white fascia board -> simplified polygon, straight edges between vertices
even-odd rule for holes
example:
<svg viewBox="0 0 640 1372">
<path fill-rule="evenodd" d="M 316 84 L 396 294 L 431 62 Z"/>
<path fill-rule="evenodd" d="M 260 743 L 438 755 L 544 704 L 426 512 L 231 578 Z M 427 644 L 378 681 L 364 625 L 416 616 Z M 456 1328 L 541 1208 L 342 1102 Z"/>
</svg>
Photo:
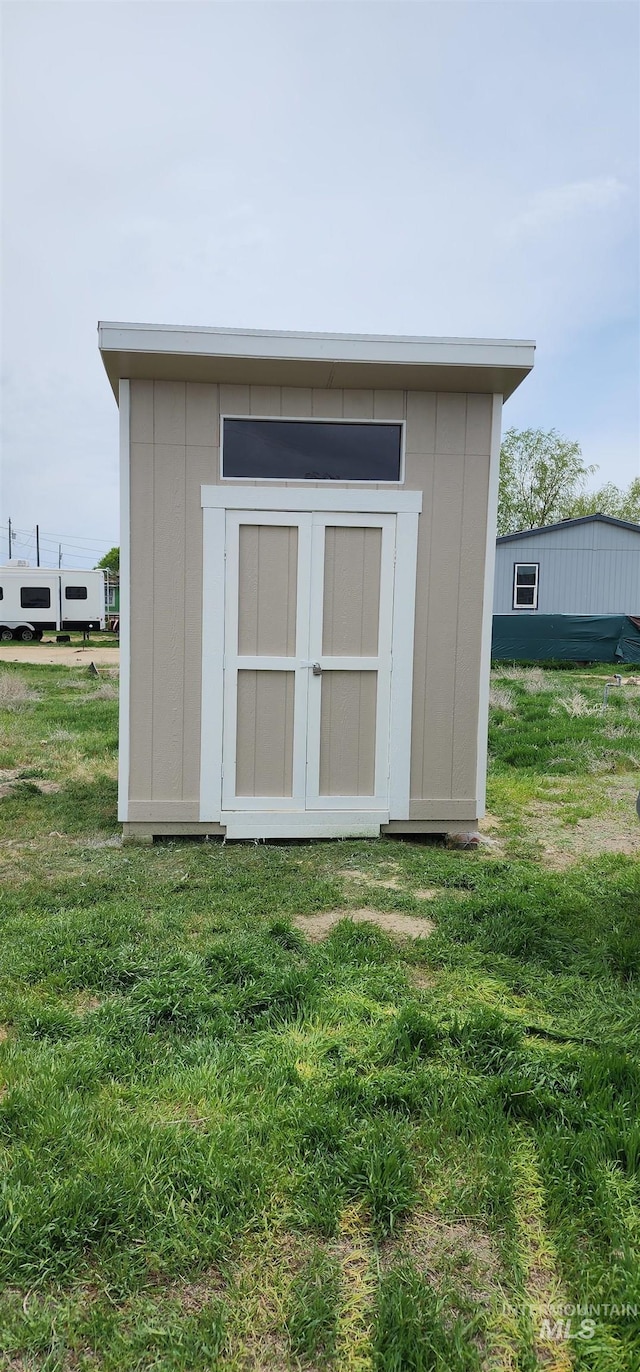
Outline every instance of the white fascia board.
<svg viewBox="0 0 640 1372">
<path fill-rule="evenodd" d="M 200 356 L 338 362 L 366 362 L 450 366 L 501 366 L 527 368 L 533 367 L 535 346 L 532 341 L 518 340 L 308 333 L 248 330 L 239 330 L 108 322 L 98 324 L 100 348 L 102 352 L 173 354 Z"/>
</svg>

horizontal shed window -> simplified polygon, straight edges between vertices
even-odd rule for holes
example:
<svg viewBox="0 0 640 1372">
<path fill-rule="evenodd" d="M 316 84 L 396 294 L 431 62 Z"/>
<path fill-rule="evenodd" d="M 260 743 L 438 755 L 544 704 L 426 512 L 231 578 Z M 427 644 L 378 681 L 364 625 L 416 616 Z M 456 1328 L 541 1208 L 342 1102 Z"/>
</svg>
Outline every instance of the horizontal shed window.
<svg viewBox="0 0 640 1372">
<path fill-rule="evenodd" d="M 49 587 L 33 587 L 20 587 L 20 603 L 22 608 L 31 609 L 50 608 L 51 602 L 51 591 Z"/>
<path fill-rule="evenodd" d="M 65 598 L 68 600 L 86 600 L 88 595 L 86 586 L 72 586 L 70 585 L 65 588 Z"/>
<path fill-rule="evenodd" d="M 539 563 L 522 564 L 517 562 L 514 566 L 514 585 L 513 608 L 520 608 L 537 609 L 538 603 Z"/>
<path fill-rule="evenodd" d="M 398 423 L 382 423 L 223 418 L 223 445 L 222 474 L 224 478 L 234 478 L 356 482 L 399 482 L 401 472 L 402 425 Z"/>
</svg>

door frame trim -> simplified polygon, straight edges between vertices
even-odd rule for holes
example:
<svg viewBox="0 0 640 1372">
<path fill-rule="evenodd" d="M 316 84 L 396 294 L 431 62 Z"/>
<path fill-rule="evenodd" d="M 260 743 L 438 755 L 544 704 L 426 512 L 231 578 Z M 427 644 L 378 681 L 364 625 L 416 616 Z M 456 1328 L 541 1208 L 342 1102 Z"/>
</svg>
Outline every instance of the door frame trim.
<svg viewBox="0 0 640 1372">
<path fill-rule="evenodd" d="M 420 513 L 422 509 L 422 491 L 390 489 L 360 489 L 336 486 L 328 488 L 315 486 L 310 483 L 307 487 L 290 487 L 234 486 L 230 485 L 216 486 L 202 485 L 201 490 L 201 504 L 203 508 L 313 512 L 372 513 Z"/>
<path fill-rule="evenodd" d="M 349 488 L 219 487 L 201 486 L 203 524 L 202 673 L 199 821 L 225 823 L 222 799 L 224 671 L 226 575 L 226 510 L 314 512 L 397 514 L 396 555 L 393 599 L 390 721 L 389 732 L 389 819 L 409 819 L 414 625 L 417 569 L 418 522 L 422 507 L 422 492 L 393 489 L 366 490 Z M 357 816 L 345 809 L 343 832 L 349 831 Z M 309 837 L 314 837 L 314 811 L 305 811 L 309 818 Z M 278 817 L 287 829 L 288 822 L 282 810 Z M 250 811 L 245 811 L 248 824 L 251 820 Z"/>
</svg>

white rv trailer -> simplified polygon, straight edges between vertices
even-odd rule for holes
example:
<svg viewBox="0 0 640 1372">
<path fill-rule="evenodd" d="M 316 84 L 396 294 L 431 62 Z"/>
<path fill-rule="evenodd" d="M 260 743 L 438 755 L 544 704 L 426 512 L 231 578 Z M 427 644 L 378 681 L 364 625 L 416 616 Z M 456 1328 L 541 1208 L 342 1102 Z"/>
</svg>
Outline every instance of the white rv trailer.
<svg viewBox="0 0 640 1372">
<path fill-rule="evenodd" d="M 81 571 L 38 568 L 17 564 L 0 568 L 0 640 L 7 641 L 15 639 L 27 642 L 41 639 L 43 631 L 100 630 L 105 628 L 105 601 L 104 574 L 102 570 Z"/>
</svg>

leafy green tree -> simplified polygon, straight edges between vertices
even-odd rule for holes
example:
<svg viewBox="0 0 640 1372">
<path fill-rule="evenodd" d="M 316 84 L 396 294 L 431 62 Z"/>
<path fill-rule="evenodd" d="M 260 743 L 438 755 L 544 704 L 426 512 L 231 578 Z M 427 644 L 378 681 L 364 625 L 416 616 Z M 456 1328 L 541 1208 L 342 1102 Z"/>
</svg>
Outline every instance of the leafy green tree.
<svg viewBox="0 0 640 1372">
<path fill-rule="evenodd" d="M 113 546 L 103 557 L 97 564 L 97 569 L 102 569 L 110 571 L 119 575 L 119 557 L 120 551 L 118 546 Z"/>
<path fill-rule="evenodd" d="M 640 524 L 640 478 L 635 478 L 626 490 L 618 488 L 612 483 L 608 483 L 596 491 L 583 493 L 577 497 L 571 506 L 569 517 L 575 518 L 591 514 L 598 513 Z"/>
<path fill-rule="evenodd" d="M 504 534 L 549 524 L 568 517 L 568 511 L 583 492 L 587 479 L 597 468 L 584 464 L 579 444 L 562 436 L 554 428 L 548 431 L 529 429 L 521 431 L 511 428 L 504 435 L 501 452 L 498 516 L 498 533 Z"/>
</svg>

